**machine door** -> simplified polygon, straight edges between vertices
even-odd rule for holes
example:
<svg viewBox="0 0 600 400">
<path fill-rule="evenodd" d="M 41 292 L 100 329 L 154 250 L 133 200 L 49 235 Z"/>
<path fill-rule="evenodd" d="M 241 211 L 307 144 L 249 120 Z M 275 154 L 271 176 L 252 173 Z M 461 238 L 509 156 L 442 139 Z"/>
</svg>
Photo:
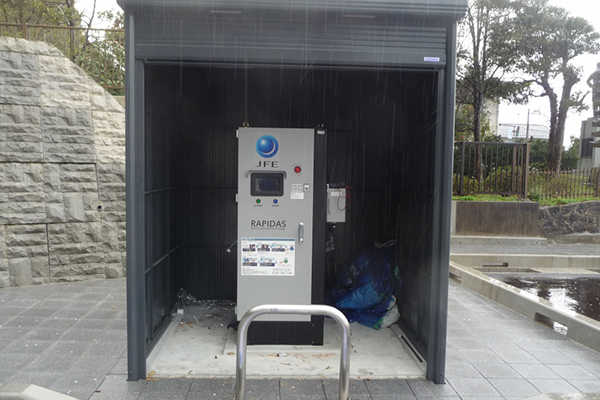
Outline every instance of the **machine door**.
<svg viewBox="0 0 600 400">
<path fill-rule="evenodd" d="M 238 206 L 237 315 L 238 320 L 252 307 L 262 304 L 311 304 L 313 231 L 314 129 L 238 128 L 239 145 Z M 310 316 L 292 316 L 270 315 L 258 318 L 263 321 L 310 321 Z"/>
</svg>

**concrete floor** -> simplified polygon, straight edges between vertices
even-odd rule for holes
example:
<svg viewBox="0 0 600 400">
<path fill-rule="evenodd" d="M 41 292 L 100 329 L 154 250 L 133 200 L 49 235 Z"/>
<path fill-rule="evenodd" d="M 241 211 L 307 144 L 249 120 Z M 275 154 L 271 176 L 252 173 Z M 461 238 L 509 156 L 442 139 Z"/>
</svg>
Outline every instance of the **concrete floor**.
<svg viewBox="0 0 600 400">
<path fill-rule="evenodd" d="M 224 303 L 205 302 L 201 305 L 187 306 L 183 315 L 177 316 L 148 359 L 148 374 L 158 377 L 222 377 L 235 375 L 237 332 L 226 327 L 235 317 L 233 305 Z M 284 346 L 264 345 L 248 346 L 247 357 L 247 377 L 256 377 L 335 378 L 339 375 L 341 334 L 334 320 L 325 318 L 324 346 Z M 395 378 L 410 379 L 424 376 L 425 366 L 414 357 L 412 352 L 400 337 L 401 333 L 398 328 L 375 330 L 353 322 L 351 326 L 351 362 L 350 375 L 351 379 L 372 378 Z"/>
<path fill-rule="evenodd" d="M 165 379 L 153 377 L 135 382 L 127 382 L 126 337 L 125 280 L 101 281 L 0 289 L 0 383 L 31 383 L 83 400 L 186 400 L 233 399 L 234 377 L 180 378 Z M 451 281 L 449 294 L 448 339 L 445 385 L 437 385 L 423 379 L 351 379 L 350 395 L 351 400 L 521 400 L 545 393 L 577 393 L 566 398 L 588 400 L 600 391 L 600 354 L 570 340 L 566 337 L 469 290 Z M 337 399 L 337 378 L 315 379 L 279 378 L 248 379 L 248 400 L 308 400 Z M 350 365 L 361 363 L 353 356 Z"/>
</svg>

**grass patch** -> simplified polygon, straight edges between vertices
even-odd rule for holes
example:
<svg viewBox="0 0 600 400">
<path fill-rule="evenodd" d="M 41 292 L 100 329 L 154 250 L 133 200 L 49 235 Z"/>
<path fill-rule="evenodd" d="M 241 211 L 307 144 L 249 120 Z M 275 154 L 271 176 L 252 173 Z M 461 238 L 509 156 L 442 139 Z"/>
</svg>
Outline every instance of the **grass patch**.
<svg viewBox="0 0 600 400">
<path fill-rule="evenodd" d="M 482 194 L 470 194 L 472 195 L 460 196 L 453 196 L 451 200 L 464 201 L 501 201 L 516 202 L 523 201 L 523 199 L 513 196 L 490 195 Z M 564 198 L 562 197 L 554 197 L 556 198 L 544 199 L 536 199 L 540 206 L 553 206 L 562 205 L 592 201 L 600 201 L 600 198 L 590 197 Z"/>
<path fill-rule="evenodd" d="M 521 201 L 523 200 L 515 196 L 510 196 L 479 194 L 470 194 L 472 195 L 460 196 L 453 196 L 452 199 L 459 201 L 503 201 L 510 202 Z"/>
<path fill-rule="evenodd" d="M 552 206 L 561 205 L 591 201 L 599 201 L 599 198 L 590 197 L 568 198 L 557 197 L 555 198 L 547 199 L 543 199 L 539 200 L 539 206 Z"/>
</svg>

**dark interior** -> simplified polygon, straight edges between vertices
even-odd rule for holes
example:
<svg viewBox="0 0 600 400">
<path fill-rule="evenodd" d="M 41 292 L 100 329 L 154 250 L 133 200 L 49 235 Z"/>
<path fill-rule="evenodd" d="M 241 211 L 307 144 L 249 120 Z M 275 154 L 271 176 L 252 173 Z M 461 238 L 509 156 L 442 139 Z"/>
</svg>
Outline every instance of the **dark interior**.
<svg viewBox="0 0 600 400">
<path fill-rule="evenodd" d="M 345 223 L 337 224 L 336 235 L 338 270 L 375 242 L 396 239 L 395 252 L 403 284 L 397 294 L 402 327 L 422 352 L 427 348 L 431 291 L 432 214 L 435 136 L 438 119 L 437 104 L 438 72 L 432 70 L 374 69 L 249 65 L 196 65 L 147 63 L 145 69 L 145 87 L 146 230 L 147 346 L 151 345 L 167 322 L 179 288 L 183 288 L 199 299 L 236 299 L 236 249 L 227 252 L 236 239 L 237 146 L 236 129 L 246 123 L 253 127 L 311 128 L 323 125 L 328 135 L 327 182 L 348 185 L 350 194 Z M 327 287 L 335 273 L 331 264 L 323 278 Z"/>
</svg>

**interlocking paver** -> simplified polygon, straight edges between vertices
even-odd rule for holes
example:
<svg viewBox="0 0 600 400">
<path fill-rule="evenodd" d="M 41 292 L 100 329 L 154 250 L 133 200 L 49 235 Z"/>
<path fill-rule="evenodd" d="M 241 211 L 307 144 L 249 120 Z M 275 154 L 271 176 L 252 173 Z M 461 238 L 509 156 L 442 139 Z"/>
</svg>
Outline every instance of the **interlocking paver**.
<svg viewBox="0 0 600 400">
<path fill-rule="evenodd" d="M 83 400 L 159 400 L 232 399 L 234 394 L 234 379 L 162 379 L 127 383 L 125 288 L 123 279 L 0 290 L 0 379 L 14 382 L 24 379 Z M 448 385 L 436 385 L 422 379 L 416 380 L 393 379 L 351 380 L 350 400 L 393 400 L 398 399 L 441 400 L 502 400 L 521 399 L 528 393 L 561 390 L 588 392 L 600 390 L 600 355 L 541 325 L 451 282 L 450 287 L 446 376 Z M 332 379 L 273 379 L 248 379 L 246 396 L 247 400 L 300 400 L 337 399 L 338 380 Z M 39 318 L 39 324 L 30 323 Z"/>
</svg>

